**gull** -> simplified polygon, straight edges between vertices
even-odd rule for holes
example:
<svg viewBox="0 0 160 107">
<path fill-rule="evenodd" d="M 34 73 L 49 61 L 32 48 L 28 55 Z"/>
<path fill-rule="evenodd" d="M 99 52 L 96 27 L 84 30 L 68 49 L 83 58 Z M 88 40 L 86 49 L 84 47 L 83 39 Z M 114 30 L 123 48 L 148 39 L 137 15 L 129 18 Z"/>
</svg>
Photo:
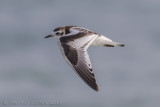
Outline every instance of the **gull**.
<svg viewBox="0 0 160 107">
<path fill-rule="evenodd" d="M 114 42 L 110 39 L 104 36 L 92 31 L 81 27 L 75 26 L 61 26 L 63 27 L 58 27 L 53 30 L 52 34 L 49 35 L 44 38 L 54 37 L 59 39 L 58 44 L 60 49 L 63 56 L 66 61 L 71 67 L 80 77 L 86 84 L 96 91 L 99 91 L 93 71 L 89 56 L 87 52 L 88 47 L 92 45 L 93 46 L 100 46 L 109 47 L 113 47 L 117 46 L 124 47 L 125 45 L 120 43 Z"/>
</svg>

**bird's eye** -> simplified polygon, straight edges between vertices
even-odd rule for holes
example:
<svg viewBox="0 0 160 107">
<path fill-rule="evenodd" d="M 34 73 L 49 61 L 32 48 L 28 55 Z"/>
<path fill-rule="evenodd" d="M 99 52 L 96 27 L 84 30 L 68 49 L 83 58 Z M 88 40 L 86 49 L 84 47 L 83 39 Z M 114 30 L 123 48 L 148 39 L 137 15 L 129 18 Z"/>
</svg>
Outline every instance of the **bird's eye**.
<svg viewBox="0 0 160 107">
<path fill-rule="evenodd" d="M 63 35 L 63 32 L 59 33 L 61 32 L 56 32 L 55 34 L 59 36 Z"/>
<path fill-rule="evenodd" d="M 61 33 L 57 32 L 56 31 L 56 35 L 59 35 Z"/>
</svg>

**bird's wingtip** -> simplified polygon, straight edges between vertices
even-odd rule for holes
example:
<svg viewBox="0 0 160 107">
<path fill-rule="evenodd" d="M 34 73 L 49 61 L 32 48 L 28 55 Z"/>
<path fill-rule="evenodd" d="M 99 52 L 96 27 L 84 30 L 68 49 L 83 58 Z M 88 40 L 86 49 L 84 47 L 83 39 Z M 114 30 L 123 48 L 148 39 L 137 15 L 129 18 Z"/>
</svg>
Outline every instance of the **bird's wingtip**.
<svg viewBox="0 0 160 107">
<path fill-rule="evenodd" d="M 97 88 L 94 90 L 97 92 L 100 90 Z"/>
<path fill-rule="evenodd" d="M 99 89 L 97 85 L 95 85 L 97 86 L 93 88 L 92 86 L 93 91 L 94 89 L 97 93 L 99 90 Z"/>
<path fill-rule="evenodd" d="M 118 46 L 123 47 L 126 45 L 124 44 L 118 44 Z"/>
</svg>

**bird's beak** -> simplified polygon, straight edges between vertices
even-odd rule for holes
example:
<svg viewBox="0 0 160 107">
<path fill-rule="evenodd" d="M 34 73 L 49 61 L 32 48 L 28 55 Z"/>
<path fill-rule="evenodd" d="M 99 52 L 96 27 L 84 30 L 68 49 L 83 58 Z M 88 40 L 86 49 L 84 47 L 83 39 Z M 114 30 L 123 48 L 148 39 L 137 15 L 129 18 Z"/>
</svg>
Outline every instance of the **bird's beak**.
<svg viewBox="0 0 160 107">
<path fill-rule="evenodd" d="M 46 36 L 43 38 L 47 38 L 55 36 L 52 34 L 50 34 Z"/>
</svg>

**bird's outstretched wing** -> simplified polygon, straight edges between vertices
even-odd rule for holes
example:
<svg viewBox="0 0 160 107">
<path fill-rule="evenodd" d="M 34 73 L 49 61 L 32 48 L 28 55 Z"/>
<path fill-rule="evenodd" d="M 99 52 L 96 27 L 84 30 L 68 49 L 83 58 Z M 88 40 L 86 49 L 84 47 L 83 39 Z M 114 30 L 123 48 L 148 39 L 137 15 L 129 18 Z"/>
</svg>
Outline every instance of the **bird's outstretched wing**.
<svg viewBox="0 0 160 107">
<path fill-rule="evenodd" d="M 65 59 L 73 69 L 82 79 L 86 83 L 93 89 L 96 91 L 98 91 L 98 87 L 95 80 L 94 75 L 91 64 L 87 51 L 87 50 L 90 45 L 98 36 L 97 34 L 81 32 L 80 33 L 73 35 L 61 37 L 60 40 L 59 45 L 62 53 Z"/>
</svg>

